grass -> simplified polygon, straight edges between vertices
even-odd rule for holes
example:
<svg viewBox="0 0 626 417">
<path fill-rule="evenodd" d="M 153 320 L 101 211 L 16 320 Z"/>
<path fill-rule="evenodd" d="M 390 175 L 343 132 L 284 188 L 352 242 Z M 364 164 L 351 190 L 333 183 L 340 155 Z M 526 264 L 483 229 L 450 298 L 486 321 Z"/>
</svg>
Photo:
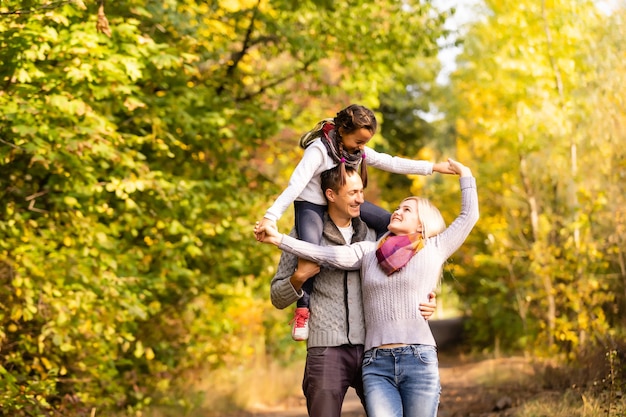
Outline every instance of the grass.
<svg viewBox="0 0 626 417">
<path fill-rule="evenodd" d="M 136 417 L 214 417 L 228 415 L 238 416 L 243 415 L 242 410 L 252 410 L 265 411 L 270 410 L 274 407 L 278 408 L 302 396 L 301 384 L 304 366 L 304 361 L 299 361 L 287 366 L 280 365 L 276 363 L 240 365 L 215 370 L 199 371 L 188 377 L 183 391 L 180 405 L 153 407 L 136 415 Z"/>
<path fill-rule="evenodd" d="M 626 417 L 626 385 L 624 356 L 626 352 L 614 350 L 609 352 L 600 351 L 588 353 L 581 358 L 578 365 L 560 363 L 554 359 L 541 359 L 529 357 L 482 358 L 457 356 L 448 358 L 454 366 L 442 369 L 442 376 L 448 376 L 443 384 L 442 401 L 440 409 L 440 416 L 469 416 L 520 417 Z M 507 404 L 500 409 L 498 403 Z"/>
<path fill-rule="evenodd" d="M 546 392 L 523 404 L 515 415 L 517 417 L 617 417 L 622 417 L 626 415 L 626 403 L 623 398 L 619 399 L 615 398 L 610 401 L 605 395 L 597 396 L 590 392 L 569 389 L 564 392 Z"/>
</svg>

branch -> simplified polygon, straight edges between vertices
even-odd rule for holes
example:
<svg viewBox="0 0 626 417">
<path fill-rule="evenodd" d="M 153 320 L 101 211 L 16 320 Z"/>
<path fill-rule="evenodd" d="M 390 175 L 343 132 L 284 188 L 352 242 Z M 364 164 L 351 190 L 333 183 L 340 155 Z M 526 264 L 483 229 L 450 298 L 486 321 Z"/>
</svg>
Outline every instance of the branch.
<svg viewBox="0 0 626 417">
<path fill-rule="evenodd" d="M 296 69 L 290 74 L 288 74 L 262 86 L 256 91 L 236 98 L 235 101 L 240 102 L 246 101 L 265 92 L 268 89 L 276 86 L 283 83 L 288 80 L 292 78 L 297 74 L 304 72 L 306 72 L 309 66 L 314 60 L 311 60 L 311 62 L 306 62 L 301 69 Z"/>
<path fill-rule="evenodd" d="M 61 1 L 53 2 L 49 4 L 38 7 L 34 7 L 26 9 L 21 9 L 4 12 L 0 12 L 0 15 L 18 15 L 29 14 L 44 10 L 48 10 L 57 8 L 72 2 L 71 0 L 67 1 Z"/>
<path fill-rule="evenodd" d="M 41 191 L 26 197 L 26 201 L 30 201 L 28 208 L 30 210 L 36 212 L 42 213 L 46 213 L 49 211 L 43 209 L 35 208 L 36 199 L 41 196 L 47 194 L 48 192 L 46 189 L 45 191 Z"/>
<path fill-rule="evenodd" d="M 249 23 L 243 43 L 240 51 L 233 55 L 233 62 L 228 66 L 225 79 L 230 78 L 233 74 L 242 58 L 244 57 L 248 50 L 250 46 L 250 42 L 252 34 L 254 27 L 254 23 L 260 6 L 261 0 L 258 0 Z M 216 93 L 219 97 L 225 88 L 224 83 L 217 88 Z"/>
<path fill-rule="evenodd" d="M 16 145 L 6 141 L 0 138 L 0 142 L 5 144 L 15 149 L 24 150 L 22 147 Z"/>
</svg>

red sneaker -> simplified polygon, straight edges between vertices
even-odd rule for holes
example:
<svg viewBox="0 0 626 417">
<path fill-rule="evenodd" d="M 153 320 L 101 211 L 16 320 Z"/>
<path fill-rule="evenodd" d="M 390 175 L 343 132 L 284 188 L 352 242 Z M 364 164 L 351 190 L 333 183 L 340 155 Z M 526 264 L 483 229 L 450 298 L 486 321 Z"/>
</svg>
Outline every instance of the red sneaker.
<svg viewBox="0 0 626 417">
<path fill-rule="evenodd" d="M 304 341 L 308 339 L 309 329 L 308 323 L 309 317 L 309 309 L 305 307 L 298 307 L 295 311 L 294 317 L 291 321 L 292 327 L 292 338 L 296 341 Z"/>
</svg>

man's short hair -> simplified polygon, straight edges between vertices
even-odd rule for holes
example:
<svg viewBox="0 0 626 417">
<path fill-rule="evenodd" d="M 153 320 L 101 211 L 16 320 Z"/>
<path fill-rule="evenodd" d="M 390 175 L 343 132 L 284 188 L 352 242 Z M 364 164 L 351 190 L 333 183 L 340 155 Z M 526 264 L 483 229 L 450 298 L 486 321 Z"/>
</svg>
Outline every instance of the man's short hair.
<svg viewBox="0 0 626 417">
<path fill-rule="evenodd" d="M 342 185 L 342 178 L 341 167 L 342 166 L 338 165 L 321 173 L 321 189 L 324 194 L 327 189 L 331 189 L 337 194 Z M 345 168 L 346 175 L 350 175 L 357 174 L 358 176 L 357 170 L 353 167 L 346 165 Z"/>
</svg>

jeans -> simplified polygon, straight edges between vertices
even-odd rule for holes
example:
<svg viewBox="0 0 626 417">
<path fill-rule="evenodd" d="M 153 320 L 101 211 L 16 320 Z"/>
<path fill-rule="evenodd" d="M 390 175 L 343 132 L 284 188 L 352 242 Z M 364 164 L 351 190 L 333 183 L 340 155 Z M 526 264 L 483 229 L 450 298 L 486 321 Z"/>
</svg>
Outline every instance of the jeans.
<svg viewBox="0 0 626 417">
<path fill-rule="evenodd" d="M 365 352 L 362 369 L 366 408 L 368 417 L 435 417 L 437 414 L 441 388 L 436 347 L 427 345 L 408 345 L 395 348 L 374 348 Z"/>
<path fill-rule="evenodd" d="M 383 235 L 388 232 L 387 228 L 390 222 L 391 213 L 367 201 L 366 201 L 361 205 L 360 212 L 360 217 L 369 227 L 375 230 L 378 240 Z"/>
<path fill-rule="evenodd" d="M 363 358 L 363 345 L 343 345 L 335 347 L 313 347 L 308 349 L 303 384 L 303 389 L 307 402 L 309 417 L 341 417 L 342 405 L 348 388 L 353 387 L 363 403 L 363 391 L 361 375 L 361 366 Z"/>
<path fill-rule="evenodd" d="M 294 201 L 295 223 L 295 227 L 299 239 L 314 244 L 319 245 L 321 241 L 323 230 L 323 223 L 324 213 L 327 209 L 327 205 L 319 205 L 304 201 Z M 301 288 L 303 295 L 296 302 L 296 307 L 309 307 L 310 294 L 312 293 L 314 282 L 317 274 L 304 282 Z"/>
</svg>

